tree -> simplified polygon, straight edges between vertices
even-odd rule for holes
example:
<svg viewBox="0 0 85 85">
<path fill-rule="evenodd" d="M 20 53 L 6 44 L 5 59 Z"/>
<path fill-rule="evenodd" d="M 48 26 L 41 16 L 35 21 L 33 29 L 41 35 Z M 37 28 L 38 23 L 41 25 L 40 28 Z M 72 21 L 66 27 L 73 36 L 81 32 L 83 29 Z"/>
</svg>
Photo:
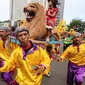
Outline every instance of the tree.
<svg viewBox="0 0 85 85">
<path fill-rule="evenodd" d="M 73 19 L 70 23 L 68 27 L 69 29 L 74 28 L 74 30 L 82 33 L 84 29 L 85 22 L 84 22 L 80 19 L 74 18 L 76 19 Z"/>
<path fill-rule="evenodd" d="M 1 21 L 0 21 L 1 24 L 3 22 Z"/>
</svg>

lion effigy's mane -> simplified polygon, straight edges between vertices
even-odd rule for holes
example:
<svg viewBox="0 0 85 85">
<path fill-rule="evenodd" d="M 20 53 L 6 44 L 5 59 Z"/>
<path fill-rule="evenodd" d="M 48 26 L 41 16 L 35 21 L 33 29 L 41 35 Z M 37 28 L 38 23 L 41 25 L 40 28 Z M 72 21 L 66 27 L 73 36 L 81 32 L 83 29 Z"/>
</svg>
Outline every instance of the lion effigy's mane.
<svg viewBox="0 0 85 85">
<path fill-rule="evenodd" d="M 46 30 L 45 19 L 45 12 L 44 7 L 40 4 L 36 2 L 32 3 L 30 3 L 26 6 L 24 8 L 28 9 L 26 10 L 31 10 L 35 12 L 35 16 L 33 18 L 30 22 L 26 21 L 26 25 L 25 25 L 28 30 L 29 30 L 30 36 L 31 37 L 35 38 L 40 37 L 41 37 L 45 34 Z M 34 6 L 36 8 L 31 8 Z"/>
</svg>

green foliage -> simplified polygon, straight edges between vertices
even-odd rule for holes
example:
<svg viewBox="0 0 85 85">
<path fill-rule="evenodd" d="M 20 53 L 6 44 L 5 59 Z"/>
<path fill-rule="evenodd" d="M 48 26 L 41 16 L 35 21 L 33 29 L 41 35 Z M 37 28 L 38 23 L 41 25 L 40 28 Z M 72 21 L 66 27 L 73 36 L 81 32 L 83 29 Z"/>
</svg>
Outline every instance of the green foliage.
<svg viewBox="0 0 85 85">
<path fill-rule="evenodd" d="M 85 25 L 85 21 L 83 21 L 80 19 L 75 18 L 75 19 L 72 20 L 68 26 L 69 31 L 71 28 L 74 28 L 76 32 L 77 31 L 82 33 L 84 31 Z"/>
</svg>

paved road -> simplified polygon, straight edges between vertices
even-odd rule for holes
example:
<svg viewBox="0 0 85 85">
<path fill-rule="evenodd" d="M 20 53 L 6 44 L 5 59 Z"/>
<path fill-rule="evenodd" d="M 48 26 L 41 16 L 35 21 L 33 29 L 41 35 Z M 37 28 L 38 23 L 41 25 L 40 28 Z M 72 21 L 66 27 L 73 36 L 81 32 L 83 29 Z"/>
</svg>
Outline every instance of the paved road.
<svg viewBox="0 0 85 85">
<path fill-rule="evenodd" d="M 69 61 L 65 61 L 62 63 L 56 63 L 54 60 L 51 65 L 51 70 L 52 74 L 51 77 L 48 77 L 44 76 L 43 78 L 42 85 L 66 85 L 66 80 L 67 66 L 67 62 Z M 84 81 L 82 85 L 85 85 L 85 79 L 84 77 Z"/>
</svg>

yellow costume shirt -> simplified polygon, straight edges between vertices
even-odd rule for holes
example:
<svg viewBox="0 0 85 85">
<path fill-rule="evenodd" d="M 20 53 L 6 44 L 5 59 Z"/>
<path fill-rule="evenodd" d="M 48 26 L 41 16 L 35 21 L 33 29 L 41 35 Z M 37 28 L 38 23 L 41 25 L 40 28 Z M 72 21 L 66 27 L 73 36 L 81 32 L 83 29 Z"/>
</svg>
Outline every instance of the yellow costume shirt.
<svg viewBox="0 0 85 85">
<path fill-rule="evenodd" d="M 49 67 L 50 63 L 50 58 L 49 57 L 42 48 L 36 46 L 36 48 L 33 47 L 25 57 L 22 47 L 21 49 L 21 47 L 19 47 L 15 50 L 14 51 L 11 56 L 11 60 L 10 58 L 9 62 L 4 61 L 4 66 L 0 68 L 0 72 L 1 71 L 5 72 L 13 69 L 16 67 L 18 68 L 18 72 L 16 77 L 16 81 L 20 84 L 18 85 L 40 85 L 42 78 L 42 76 L 43 74 L 37 76 L 35 75 L 36 71 L 36 70 L 33 69 L 33 67 L 41 64 L 45 66 L 47 69 Z M 31 51 L 34 50 L 33 52 Z"/>
<path fill-rule="evenodd" d="M 17 44 L 10 41 L 7 45 L 6 44 L 4 48 L 3 43 L 3 42 L 4 41 L 0 40 L 0 53 L 2 53 L 5 57 L 6 55 L 7 59 L 9 59 L 11 55 L 11 53 L 19 46 Z"/>
<path fill-rule="evenodd" d="M 64 52 L 60 57 L 60 59 L 61 57 L 63 62 L 67 57 L 68 59 L 69 60 L 76 65 L 79 66 L 85 65 L 85 44 L 80 44 L 79 49 L 79 53 L 77 47 L 77 46 L 70 45 Z"/>
</svg>

